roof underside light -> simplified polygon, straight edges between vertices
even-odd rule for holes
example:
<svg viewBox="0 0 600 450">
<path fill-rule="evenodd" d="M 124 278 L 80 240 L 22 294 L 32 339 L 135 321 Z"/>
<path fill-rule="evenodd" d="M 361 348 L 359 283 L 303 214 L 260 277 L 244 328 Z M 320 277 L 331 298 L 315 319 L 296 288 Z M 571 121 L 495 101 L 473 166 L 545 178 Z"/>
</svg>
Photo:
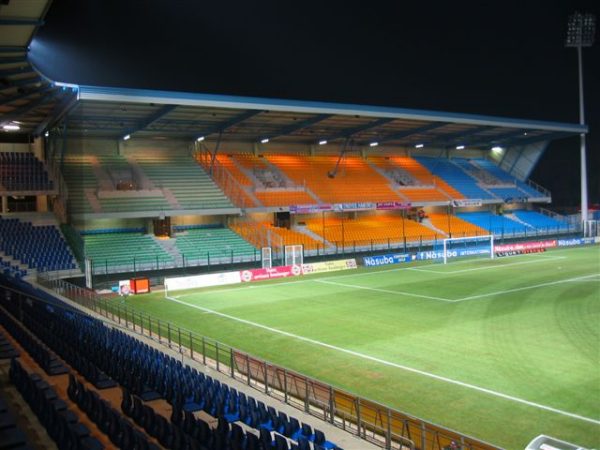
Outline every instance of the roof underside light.
<svg viewBox="0 0 600 450">
<path fill-rule="evenodd" d="M 420 143 L 418 144 L 417 145 L 416 143 L 415 148 L 423 148 L 424 146 L 424 144 Z"/>
<path fill-rule="evenodd" d="M 317 143 L 320 145 L 325 145 L 329 142 L 326 140 L 321 140 Z"/>
<path fill-rule="evenodd" d="M 196 140 L 197 142 L 201 142 L 205 140 L 205 137 L 203 136 L 199 136 Z"/>
<path fill-rule="evenodd" d="M 44 134 L 45 137 L 49 137 L 49 133 L 50 135 L 49 131 L 46 131 Z"/>
<path fill-rule="evenodd" d="M 125 141 L 129 140 L 131 137 L 131 136 L 132 135 L 128 134 L 124 136 L 123 139 Z"/>
<path fill-rule="evenodd" d="M 10 123 L 3 125 L 3 129 L 6 131 L 16 131 L 20 130 L 20 126 L 16 123 L 12 122 L 14 123 Z"/>
<path fill-rule="evenodd" d="M 465 149 L 465 146 L 463 145 L 459 145 L 455 147 L 457 148 L 455 149 L 460 150 Z"/>
<path fill-rule="evenodd" d="M 375 147 L 379 145 L 379 143 L 377 142 L 373 142 L 369 143 L 370 148 L 371 147 Z"/>
<path fill-rule="evenodd" d="M 269 142 L 269 138 L 265 138 L 261 139 L 260 143 L 265 144 Z"/>
<path fill-rule="evenodd" d="M 495 146 L 491 149 L 493 153 L 497 154 L 501 154 L 504 150 L 502 147 L 498 146 Z"/>
</svg>

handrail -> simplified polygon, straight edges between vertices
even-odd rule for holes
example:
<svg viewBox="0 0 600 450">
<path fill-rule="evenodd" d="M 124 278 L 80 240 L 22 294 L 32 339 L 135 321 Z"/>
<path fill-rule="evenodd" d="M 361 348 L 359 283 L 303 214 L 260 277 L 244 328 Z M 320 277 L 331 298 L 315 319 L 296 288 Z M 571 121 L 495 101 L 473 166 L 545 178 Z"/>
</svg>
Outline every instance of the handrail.
<svg viewBox="0 0 600 450">
<path fill-rule="evenodd" d="M 282 367 L 229 346 L 206 336 L 200 336 L 189 330 L 161 320 L 127 306 L 112 303 L 98 296 L 94 292 L 71 284 L 63 280 L 51 280 L 42 276 L 38 281 L 41 285 L 102 316 L 141 335 L 152 338 L 161 344 L 177 350 L 185 357 L 212 367 L 217 371 L 246 384 L 305 412 L 320 418 L 361 438 L 389 450 L 400 450 L 406 448 L 422 450 L 443 450 L 455 442 L 464 450 L 495 450 L 499 447 L 420 419 L 328 384 L 295 371 Z"/>
</svg>

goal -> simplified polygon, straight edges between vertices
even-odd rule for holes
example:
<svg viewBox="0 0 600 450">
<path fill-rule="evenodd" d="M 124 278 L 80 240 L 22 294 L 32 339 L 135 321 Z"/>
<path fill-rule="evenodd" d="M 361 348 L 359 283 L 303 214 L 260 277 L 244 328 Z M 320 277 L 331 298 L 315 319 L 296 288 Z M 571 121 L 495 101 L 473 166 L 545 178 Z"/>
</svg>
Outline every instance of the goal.
<svg viewBox="0 0 600 450">
<path fill-rule="evenodd" d="M 285 245 L 285 266 L 290 266 L 295 265 L 299 266 L 303 264 L 303 245 Z"/>
<path fill-rule="evenodd" d="M 449 260 L 462 257 L 481 257 L 493 259 L 494 257 L 494 239 L 493 235 L 484 235 L 482 236 L 465 237 L 455 238 L 447 238 L 442 241 L 438 253 L 441 253 L 441 259 L 445 265 Z"/>
</svg>

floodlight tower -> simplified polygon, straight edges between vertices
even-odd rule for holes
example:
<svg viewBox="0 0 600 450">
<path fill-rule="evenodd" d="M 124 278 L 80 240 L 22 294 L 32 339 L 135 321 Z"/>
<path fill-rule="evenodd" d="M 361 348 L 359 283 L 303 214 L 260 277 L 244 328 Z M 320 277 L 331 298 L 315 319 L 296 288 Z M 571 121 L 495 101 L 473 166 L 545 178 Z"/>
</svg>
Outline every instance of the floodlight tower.
<svg viewBox="0 0 600 450">
<path fill-rule="evenodd" d="M 578 60 L 579 100 L 580 125 L 585 125 L 584 100 L 583 75 L 582 47 L 591 47 L 594 43 L 596 19 L 595 14 L 575 12 L 568 18 L 567 35 L 565 45 L 567 47 L 573 47 L 577 48 Z M 586 144 L 585 133 L 580 133 L 581 183 L 581 220 L 584 227 L 588 219 L 588 203 L 587 180 L 586 153 Z"/>
</svg>

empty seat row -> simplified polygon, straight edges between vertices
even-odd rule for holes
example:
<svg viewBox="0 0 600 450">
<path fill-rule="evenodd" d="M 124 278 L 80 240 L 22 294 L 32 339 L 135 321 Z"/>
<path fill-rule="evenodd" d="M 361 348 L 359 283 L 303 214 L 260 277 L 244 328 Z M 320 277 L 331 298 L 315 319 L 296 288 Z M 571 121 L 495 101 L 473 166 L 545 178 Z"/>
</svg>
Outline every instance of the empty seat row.
<svg viewBox="0 0 600 450">
<path fill-rule="evenodd" d="M 76 414 L 69 410 L 65 402 L 59 398 L 55 390 L 36 373 L 28 373 L 21 365 L 17 359 L 12 358 L 9 373 L 10 380 L 15 386 L 41 423 L 46 429 L 49 435 L 56 443 L 59 449 L 88 450 L 102 450 L 104 446 L 95 437 L 91 436 L 89 428 L 79 422 Z"/>
</svg>

